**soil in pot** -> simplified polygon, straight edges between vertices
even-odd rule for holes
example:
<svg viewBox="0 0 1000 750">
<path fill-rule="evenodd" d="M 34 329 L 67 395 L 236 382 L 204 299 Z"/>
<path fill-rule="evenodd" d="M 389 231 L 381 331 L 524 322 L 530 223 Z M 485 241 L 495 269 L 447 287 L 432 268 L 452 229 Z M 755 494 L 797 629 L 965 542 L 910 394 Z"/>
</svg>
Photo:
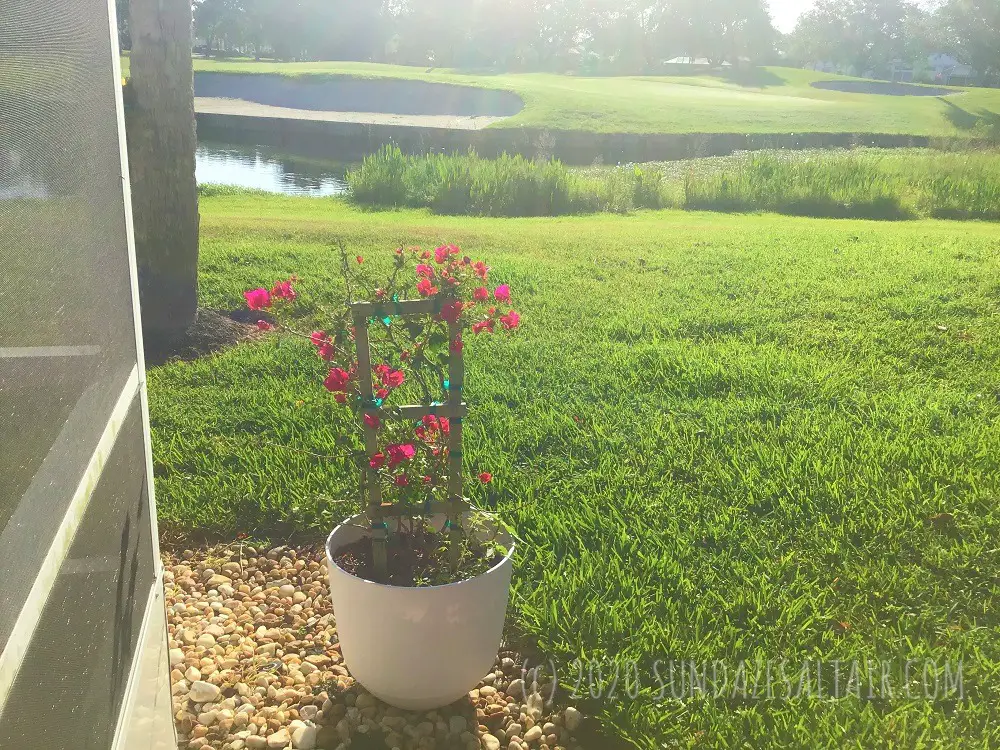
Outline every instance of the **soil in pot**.
<svg viewBox="0 0 1000 750">
<path fill-rule="evenodd" d="M 458 566 L 453 570 L 450 559 L 450 542 L 447 534 L 416 528 L 412 532 L 407 529 L 390 534 L 387 546 L 388 579 L 380 579 L 376 574 L 373 559 L 372 538 L 365 537 L 338 549 L 333 556 L 334 562 L 345 571 L 361 579 L 395 586 L 408 587 L 443 585 L 469 579 L 484 573 L 502 561 L 507 551 L 500 546 L 464 537 L 460 543 L 462 549 Z"/>
</svg>

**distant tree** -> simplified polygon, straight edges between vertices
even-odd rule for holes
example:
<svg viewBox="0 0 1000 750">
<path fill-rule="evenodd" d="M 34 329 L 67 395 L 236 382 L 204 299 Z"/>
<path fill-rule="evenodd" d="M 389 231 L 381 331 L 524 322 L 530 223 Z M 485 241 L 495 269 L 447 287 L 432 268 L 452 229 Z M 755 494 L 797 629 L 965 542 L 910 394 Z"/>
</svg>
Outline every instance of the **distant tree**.
<svg viewBox="0 0 1000 750">
<path fill-rule="evenodd" d="M 792 35 L 791 55 L 801 62 L 823 60 L 851 66 L 859 74 L 865 71 L 884 71 L 893 60 L 906 58 L 910 47 L 910 41 L 907 35 L 907 19 L 914 17 L 914 6 L 904 0 L 818 0 L 815 6 L 801 17 Z"/>
<path fill-rule="evenodd" d="M 209 55 L 218 43 L 233 46 L 241 46 L 246 40 L 247 17 L 245 9 L 239 0 L 199 0 L 194 7 L 194 25 L 195 35 L 205 39 Z"/>
<path fill-rule="evenodd" d="M 940 11 L 941 22 L 946 36 L 965 61 L 974 67 L 983 75 L 994 77 L 1000 76 L 1000 0 L 950 0 Z"/>
<path fill-rule="evenodd" d="M 191 0 L 131 0 L 130 23 L 132 41 L 129 109 L 126 114 L 135 238 L 144 336 L 155 342 L 167 343 L 179 337 L 197 318 L 198 211 L 195 175 L 195 129 L 191 48 L 192 14 Z"/>
<path fill-rule="evenodd" d="M 725 62 L 736 63 L 741 57 L 753 60 L 772 53 L 778 40 L 778 35 L 772 23 L 763 0 L 673 0 L 662 5 L 658 36 L 662 46 L 669 56 L 685 56 L 695 58 L 706 58 L 715 65 Z"/>
</svg>

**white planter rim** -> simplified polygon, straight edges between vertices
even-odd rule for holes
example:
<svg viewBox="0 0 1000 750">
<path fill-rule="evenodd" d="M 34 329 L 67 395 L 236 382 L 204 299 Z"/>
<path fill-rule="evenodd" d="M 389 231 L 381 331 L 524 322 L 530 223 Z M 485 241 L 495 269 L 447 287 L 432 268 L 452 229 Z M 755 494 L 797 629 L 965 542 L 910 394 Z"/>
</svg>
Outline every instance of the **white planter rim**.
<svg viewBox="0 0 1000 750">
<path fill-rule="evenodd" d="M 359 524 L 353 523 L 359 516 L 355 515 L 347 518 L 335 527 L 328 537 L 325 544 L 327 556 L 331 566 L 335 568 L 341 573 L 366 585 L 382 589 L 404 591 L 408 590 L 425 591 L 444 589 L 456 587 L 471 583 L 494 572 L 500 568 L 512 558 L 515 548 L 515 542 L 506 531 L 498 530 L 498 537 L 505 537 L 509 542 L 507 554 L 495 565 L 483 572 L 460 581 L 432 586 L 400 586 L 375 582 L 358 576 L 345 570 L 337 564 L 334 558 L 335 553 L 341 546 L 333 547 L 334 538 L 344 526 L 355 526 Z"/>
</svg>

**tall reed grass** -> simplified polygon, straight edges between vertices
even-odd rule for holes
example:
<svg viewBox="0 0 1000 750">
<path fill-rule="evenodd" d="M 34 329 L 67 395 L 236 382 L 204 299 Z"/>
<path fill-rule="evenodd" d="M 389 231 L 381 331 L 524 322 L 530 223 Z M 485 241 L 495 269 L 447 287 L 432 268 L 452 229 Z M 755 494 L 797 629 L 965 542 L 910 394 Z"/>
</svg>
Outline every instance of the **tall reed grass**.
<svg viewBox="0 0 1000 750">
<path fill-rule="evenodd" d="M 898 220 L 921 217 L 1000 220 L 1000 151 L 937 152 L 924 149 L 888 150 L 765 151 L 681 162 L 570 169 L 556 160 L 532 161 L 516 155 L 484 160 L 473 152 L 462 154 L 405 155 L 395 146 L 386 146 L 346 175 L 354 202 L 375 207 L 427 207 L 437 213 L 491 216 L 540 216 L 595 212 L 627 213 L 636 209 L 678 208 L 732 212 L 762 211 L 818 217 Z"/>
<path fill-rule="evenodd" d="M 1000 153 L 995 151 L 935 152 L 923 150 L 891 151 L 870 149 L 853 151 L 798 152 L 760 152 L 732 158 L 709 170 L 690 169 L 684 176 L 684 208 L 725 211 L 762 211 L 822 217 L 847 217 L 885 219 L 925 217 L 1000 220 Z"/>
<path fill-rule="evenodd" d="M 586 177 L 571 171 L 557 159 L 532 161 L 518 155 L 503 155 L 496 159 L 485 159 L 472 152 L 465 154 L 433 154 L 417 156 L 403 154 L 397 146 L 389 145 L 366 158 L 357 169 L 349 171 L 346 177 L 354 202 L 375 207 L 427 207 L 437 213 L 506 217 L 519 216 L 545 216 L 602 211 L 627 212 L 637 208 L 662 208 L 664 204 L 660 188 L 662 179 L 658 171 L 632 167 L 618 168 L 598 177 Z"/>
</svg>

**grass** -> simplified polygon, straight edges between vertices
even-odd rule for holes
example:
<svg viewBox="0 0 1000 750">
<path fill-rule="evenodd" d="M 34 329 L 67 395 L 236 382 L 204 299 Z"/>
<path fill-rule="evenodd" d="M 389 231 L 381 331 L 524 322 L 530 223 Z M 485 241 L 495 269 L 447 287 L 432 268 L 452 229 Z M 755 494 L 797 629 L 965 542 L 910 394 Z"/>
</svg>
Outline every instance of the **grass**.
<svg viewBox="0 0 1000 750">
<path fill-rule="evenodd" d="M 371 212 L 332 200 L 234 195 L 202 198 L 201 302 L 208 307 L 237 308 L 244 289 L 295 273 L 330 305 L 339 300 L 332 244 L 339 240 L 367 258 L 396 245 L 455 242 L 491 263 L 495 280 L 511 282 L 524 328 L 509 341 L 474 339 L 466 349 L 471 416 L 467 423 L 467 465 L 496 474 L 489 498 L 521 536 L 510 615 L 521 632 L 556 663 L 569 689 L 576 683 L 575 657 L 621 663 L 637 661 L 641 688 L 634 699 L 623 688 L 582 705 L 637 747 L 987 747 L 999 744 L 1000 634 L 997 572 L 1000 567 L 1000 253 L 994 225 L 937 221 L 884 223 L 667 211 L 545 219 L 473 219 L 431 215 L 425 211 Z M 262 534 L 286 524 L 317 536 L 350 512 L 355 480 L 341 462 L 318 460 L 300 451 L 327 454 L 336 433 L 356 428 L 323 396 L 302 344 L 271 337 L 191 363 L 171 363 L 148 374 L 160 527 Z M 654 659 L 736 662 L 741 659 L 907 659 L 963 661 L 966 700 L 879 699 L 659 700 Z"/>
<path fill-rule="evenodd" d="M 790 152 L 758 152 L 715 162 L 701 169 L 693 163 L 683 177 L 684 208 L 729 211 L 768 211 L 807 216 L 900 219 L 921 216 L 938 218 L 1000 220 L 1000 151 L 945 153 L 915 149 L 900 151 L 865 149 L 856 151 Z"/>
<path fill-rule="evenodd" d="M 706 75 L 587 77 L 540 73 L 487 75 L 454 70 L 349 62 L 284 63 L 195 59 L 195 70 L 240 73 L 273 73 L 285 75 L 336 75 L 414 79 L 503 89 L 517 92 L 525 103 L 524 111 L 491 127 L 641 133 L 718 133 L 858 132 L 950 137 L 970 135 L 978 124 L 1000 123 L 1000 91 L 988 89 L 955 89 L 956 94 L 944 97 L 900 97 L 843 93 L 812 88 L 811 82 L 844 77 L 790 68 L 773 67 Z"/>
<path fill-rule="evenodd" d="M 488 216 L 547 216 L 601 211 L 627 214 L 635 209 L 669 207 L 730 212 L 766 211 L 814 217 L 900 219 L 921 217 L 1000 220 L 1000 151 L 939 152 L 923 149 L 892 150 L 862 149 L 847 151 L 767 151 L 671 163 L 655 163 L 571 170 L 556 161 L 530 161 L 518 156 L 486 159 L 470 154 L 406 156 L 395 146 L 386 146 L 347 174 L 353 202 L 363 206 L 429 208 L 437 213 Z"/>
<path fill-rule="evenodd" d="M 659 172 L 632 167 L 605 171 L 595 178 L 582 178 L 557 161 L 530 161 L 518 155 L 485 160 L 472 152 L 465 154 L 431 154 L 423 156 L 404 155 L 397 146 L 386 146 L 366 158 L 359 167 L 346 173 L 354 203 L 367 206 L 429 208 L 437 213 L 488 216 L 550 216 L 598 211 L 625 213 L 637 207 L 658 208 L 663 207 Z"/>
</svg>

